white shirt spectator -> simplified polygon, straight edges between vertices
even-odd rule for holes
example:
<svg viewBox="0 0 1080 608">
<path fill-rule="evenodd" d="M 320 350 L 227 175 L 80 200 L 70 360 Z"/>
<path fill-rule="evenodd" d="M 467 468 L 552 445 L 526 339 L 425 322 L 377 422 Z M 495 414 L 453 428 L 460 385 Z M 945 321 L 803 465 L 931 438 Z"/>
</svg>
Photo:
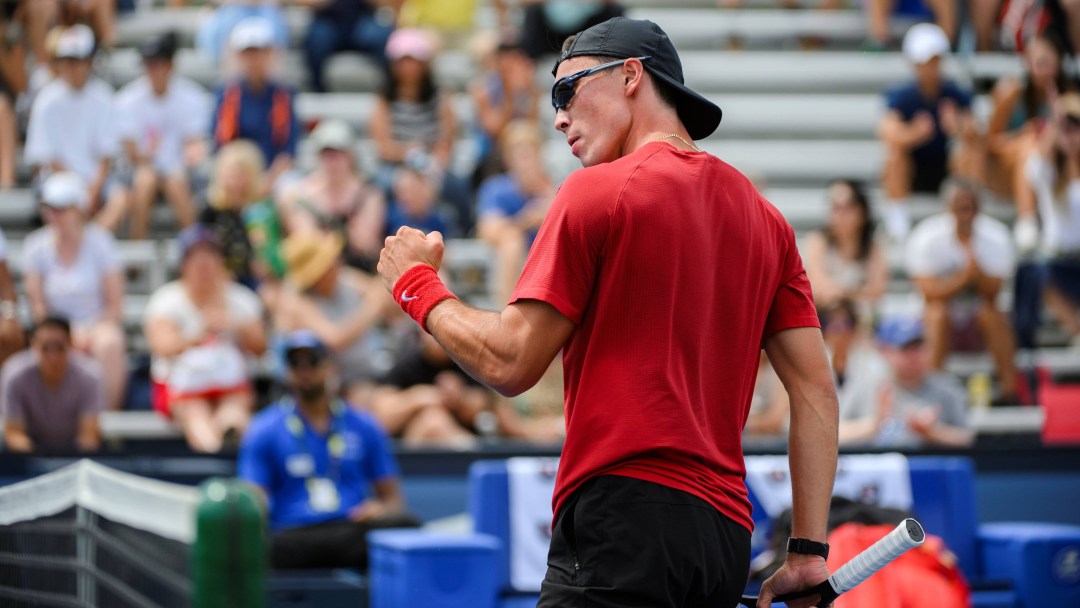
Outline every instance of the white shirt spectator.
<svg viewBox="0 0 1080 608">
<path fill-rule="evenodd" d="M 1025 168 L 1026 177 L 1036 194 L 1042 227 L 1042 245 L 1044 252 L 1049 255 L 1080 252 L 1080 179 L 1075 179 L 1066 184 L 1064 191 L 1060 195 L 1056 191 L 1057 174 L 1054 165 L 1040 154 L 1033 154 L 1028 158 Z"/>
<path fill-rule="evenodd" d="M 917 226 L 910 235 L 906 248 L 906 269 L 910 277 L 928 277 L 945 278 L 961 271 L 968 265 L 967 253 L 957 237 L 955 217 L 948 213 L 943 213 L 926 219 Z M 980 214 L 975 217 L 971 245 L 976 263 L 985 274 L 1003 279 L 1011 276 L 1015 266 L 1015 255 L 1010 232 L 1004 224 L 984 214 Z"/>
<path fill-rule="evenodd" d="M 203 315 L 191 300 L 180 281 L 174 281 L 164 285 L 155 291 L 148 302 L 145 312 L 145 319 L 165 319 L 176 325 L 185 340 L 194 341 L 205 335 Z M 236 283 L 229 283 L 225 295 L 225 303 L 233 326 L 246 326 L 262 318 L 262 305 L 257 295 L 249 289 Z M 171 361 L 160 357 L 155 357 L 151 364 L 151 374 L 154 381 L 165 382 L 169 376 Z"/>
<path fill-rule="evenodd" d="M 56 314 L 66 318 L 74 325 L 88 325 L 100 320 L 105 310 L 104 280 L 107 275 L 122 270 L 115 240 L 111 233 L 95 224 L 87 224 L 77 258 L 70 264 L 62 263 L 58 257 L 54 230 L 48 226 L 36 230 L 27 237 L 24 243 L 22 255 L 23 274 L 41 276 L 47 308 L 50 314 Z"/>
<path fill-rule="evenodd" d="M 91 78 L 81 91 L 76 91 L 60 78 L 50 82 L 39 94 L 33 104 L 27 134 L 25 152 L 28 163 L 44 166 L 57 162 L 76 173 L 88 183 L 92 183 L 102 160 L 114 157 L 119 149 L 113 118 L 113 93 L 111 88 L 99 79 Z"/>
<path fill-rule="evenodd" d="M 159 96 L 155 94 L 147 77 L 143 76 L 130 83 L 119 91 L 116 98 L 117 124 L 120 141 L 134 141 L 140 154 L 146 155 L 157 146 L 153 156 L 155 169 L 161 174 L 174 174 L 182 169 L 184 144 L 189 140 L 202 138 L 208 131 L 211 112 L 209 94 L 190 79 L 173 74 L 165 95 Z"/>
</svg>

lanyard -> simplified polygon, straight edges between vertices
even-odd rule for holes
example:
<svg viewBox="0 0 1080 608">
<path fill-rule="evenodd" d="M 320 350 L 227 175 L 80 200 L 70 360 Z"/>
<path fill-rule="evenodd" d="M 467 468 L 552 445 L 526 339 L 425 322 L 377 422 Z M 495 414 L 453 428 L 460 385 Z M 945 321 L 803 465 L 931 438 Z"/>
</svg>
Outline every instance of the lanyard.
<svg viewBox="0 0 1080 608">
<path fill-rule="evenodd" d="M 340 469 L 345 450 L 345 444 L 343 433 L 345 414 L 345 406 L 339 398 L 331 403 L 331 426 L 330 433 L 327 439 L 328 463 L 325 477 L 335 482 L 340 481 Z M 285 423 L 297 446 L 298 450 L 306 451 L 314 463 L 314 450 L 305 432 L 306 423 L 299 414 L 295 401 L 290 399 L 282 404 L 290 410 Z M 314 466 L 310 477 L 317 477 Z"/>
</svg>

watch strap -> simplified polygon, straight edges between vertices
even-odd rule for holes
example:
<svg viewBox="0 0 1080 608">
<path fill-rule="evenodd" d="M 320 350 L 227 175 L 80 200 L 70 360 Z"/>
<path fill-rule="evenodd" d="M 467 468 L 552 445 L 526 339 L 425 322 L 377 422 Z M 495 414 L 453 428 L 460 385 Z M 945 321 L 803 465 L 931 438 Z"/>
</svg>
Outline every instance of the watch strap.
<svg viewBox="0 0 1080 608">
<path fill-rule="evenodd" d="M 815 555 L 827 559 L 829 552 L 829 544 L 802 538 L 795 538 L 793 537 L 788 539 L 787 548 L 788 553 Z"/>
</svg>

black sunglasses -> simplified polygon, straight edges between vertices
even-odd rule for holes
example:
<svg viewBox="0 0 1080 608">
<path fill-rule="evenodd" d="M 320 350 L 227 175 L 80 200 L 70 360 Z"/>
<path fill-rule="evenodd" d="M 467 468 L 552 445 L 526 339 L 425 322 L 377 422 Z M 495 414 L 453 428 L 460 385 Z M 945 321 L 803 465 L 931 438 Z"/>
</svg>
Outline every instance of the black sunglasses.
<svg viewBox="0 0 1080 608">
<path fill-rule="evenodd" d="M 557 80 L 552 87 L 551 96 L 551 102 L 554 109 L 559 110 L 566 108 L 576 93 L 576 82 L 585 77 L 610 68 L 622 65 L 631 58 L 626 58 L 599 65 L 576 72 Z M 633 59 L 644 61 L 652 58 L 650 56 L 642 56 Z"/>
<path fill-rule="evenodd" d="M 313 352 L 295 351 L 286 354 L 286 360 L 289 367 L 294 369 L 317 368 L 323 363 L 325 357 L 320 354 Z"/>
</svg>

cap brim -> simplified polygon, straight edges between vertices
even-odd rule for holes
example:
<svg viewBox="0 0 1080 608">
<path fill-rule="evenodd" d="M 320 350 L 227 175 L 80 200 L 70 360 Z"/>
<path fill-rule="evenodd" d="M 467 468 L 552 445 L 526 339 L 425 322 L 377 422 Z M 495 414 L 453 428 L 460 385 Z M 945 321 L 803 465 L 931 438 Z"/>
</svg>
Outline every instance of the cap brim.
<svg viewBox="0 0 1080 608">
<path fill-rule="evenodd" d="M 667 76 L 649 68 L 647 61 L 643 64 L 652 77 L 660 79 L 668 85 L 677 96 L 676 105 L 677 114 L 693 140 L 705 139 L 715 131 L 721 122 L 723 114 L 721 108 L 685 85 Z"/>
</svg>

